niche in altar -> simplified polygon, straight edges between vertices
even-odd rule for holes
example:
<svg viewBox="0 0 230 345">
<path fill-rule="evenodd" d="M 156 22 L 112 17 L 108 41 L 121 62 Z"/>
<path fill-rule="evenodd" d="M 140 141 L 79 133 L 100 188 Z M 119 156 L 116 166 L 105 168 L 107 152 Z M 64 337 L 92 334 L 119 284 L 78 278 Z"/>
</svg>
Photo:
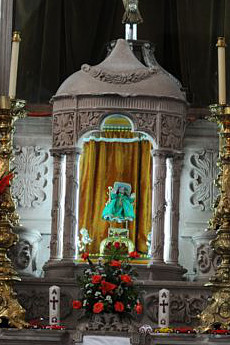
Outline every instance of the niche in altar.
<svg viewBox="0 0 230 345">
<path fill-rule="evenodd" d="M 148 279 L 179 280 L 184 272 L 178 263 L 178 232 L 180 175 L 183 158 L 182 145 L 187 105 L 185 96 L 178 81 L 159 66 L 154 57 L 152 46 L 148 42 L 126 41 L 121 39 L 111 44 L 109 55 L 103 62 L 96 66 L 83 65 L 80 71 L 73 74 L 61 85 L 53 99 L 53 138 L 52 151 L 54 168 L 53 179 L 52 228 L 51 232 L 50 258 L 45 267 L 46 275 L 50 277 L 72 275 L 77 266 L 76 257 L 78 249 L 77 238 L 81 237 L 81 230 L 87 229 L 91 241 L 90 250 L 94 255 L 104 251 L 103 243 L 110 237 L 127 238 L 127 247 L 137 250 L 149 265 Z M 116 222 L 101 217 L 113 191 L 114 195 L 119 191 L 122 184 L 127 187 L 121 192 L 130 198 L 133 194 L 132 205 L 135 216 Z M 142 52 L 141 62 L 135 56 L 135 51 Z M 150 271 L 153 266 L 157 276 Z"/>
</svg>

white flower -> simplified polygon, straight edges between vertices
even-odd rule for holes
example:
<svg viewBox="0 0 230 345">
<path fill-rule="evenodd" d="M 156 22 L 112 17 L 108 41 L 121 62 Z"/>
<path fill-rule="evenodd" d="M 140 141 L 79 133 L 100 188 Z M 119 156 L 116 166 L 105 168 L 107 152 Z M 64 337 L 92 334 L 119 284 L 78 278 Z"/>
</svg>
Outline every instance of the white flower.
<svg viewBox="0 0 230 345">
<path fill-rule="evenodd" d="M 87 294 L 91 294 L 92 292 L 92 290 L 88 290 L 87 293 Z"/>
<path fill-rule="evenodd" d="M 101 296 L 101 292 L 97 291 L 96 290 L 95 296 L 98 297 L 96 296 Z"/>
<path fill-rule="evenodd" d="M 87 269 L 87 271 L 86 269 L 84 273 L 87 274 L 91 274 L 92 273 L 91 269 Z"/>
<path fill-rule="evenodd" d="M 84 300 L 83 302 L 83 306 L 86 306 L 87 302 L 87 300 Z"/>
<path fill-rule="evenodd" d="M 112 299 L 110 295 L 107 295 L 105 300 L 106 300 L 110 303 L 112 303 Z"/>
</svg>

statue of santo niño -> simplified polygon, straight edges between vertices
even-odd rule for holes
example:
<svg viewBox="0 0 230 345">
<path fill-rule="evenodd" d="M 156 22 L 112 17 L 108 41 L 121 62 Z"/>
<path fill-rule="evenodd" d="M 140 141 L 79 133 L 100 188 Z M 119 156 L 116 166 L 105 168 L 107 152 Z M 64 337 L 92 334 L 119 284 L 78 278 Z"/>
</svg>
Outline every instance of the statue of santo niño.
<svg viewBox="0 0 230 345">
<path fill-rule="evenodd" d="M 121 182 L 115 182 L 113 188 L 110 193 L 108 202 L 107 202 L 105 207 L 102 213 L 102 219 L 112 222 L 116 222 L 121 223 L 125 221 L 133 221 L 135 218 L 134 209 L 133 205 L 135 198 L 135 193 L 131 193 L 131 185 L 127 183 Z"/>
</svg>

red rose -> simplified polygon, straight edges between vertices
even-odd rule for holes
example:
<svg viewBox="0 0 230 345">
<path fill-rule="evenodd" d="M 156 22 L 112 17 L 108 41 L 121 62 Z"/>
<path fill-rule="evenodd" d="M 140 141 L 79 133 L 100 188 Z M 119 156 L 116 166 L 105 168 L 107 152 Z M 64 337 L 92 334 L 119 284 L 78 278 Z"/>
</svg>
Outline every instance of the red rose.
<svg viewBox="0 0 230 345">
<path fill-rule="evenodd" d="M 143 308 L 142 304 L 138 303 L 137 303 L 135 307 L 136 313 L 138 314 L 142 314 L 143 310 Z"/>
<path fill-rule="evenodd" d="M 87 252 L 83 253 L 82 252 L 81 258 L 85 260 L 87 260 L 89 256 L 89 253 Z"/>
<path fill-rule="evenodd" d="M 93 312 L 95 313 L 99 313 L 103 311 L 104 309 L 104 304 L 100 302 L 96 303 L 95 303 L 93 307 Z"/>
<path fill-rule="evenodd" d="M 126 283 L 131 283 L 132 281 L 131 277 L 127 274 L 123 274 L 125 275 L 120 275 L 121 282 L 122 281 Z"/>
<path fill-rule="evenodd" d="M 110 266 L 115 267 L 119 267 L 120 269 L 121 265 L 121 261 L 117 260 L 111 260 L 110 265 Z"/>
<path fill-rule="evenodd" d="M 114 246 L 117 250 L 118 249 L 120 248 L 120 243 L 118 242 L 114 242 Z"/>
<path fill-rule="evenodd" d="M 73 300 L 73 308 L 76 309 L 81 309 L 82 307 L 82 302 L 78 300 Z"/>
<path fill-rule="evenodd" d="M 134 252 L 130 252 L 129 255 L 130 258 L 139 258 L 140 256 L 137 251 L 132 251 Z"/>
<path fill-rule="evenodd" d="M 122 302 L 116 301 L 114 305 L 114 307 L 115 311 L 119 312 L 123 312 L 124 310 L 124 304 Z"/>
<path fill-rule="evenodd" d="M 103 296 L 104 295 L 108 292 L 113 292 L 111 291 L 117 288 L 117 285 L 107 282 L 104 279 L 101 283 L 101 288 Z"/>
<path fill-rule="evenodd" d="M 102 276 L 100 275 L 93 275 L 92 278 L 92 283 L 95 284 L 100 283 L 102 278 Z"/>
</svg>

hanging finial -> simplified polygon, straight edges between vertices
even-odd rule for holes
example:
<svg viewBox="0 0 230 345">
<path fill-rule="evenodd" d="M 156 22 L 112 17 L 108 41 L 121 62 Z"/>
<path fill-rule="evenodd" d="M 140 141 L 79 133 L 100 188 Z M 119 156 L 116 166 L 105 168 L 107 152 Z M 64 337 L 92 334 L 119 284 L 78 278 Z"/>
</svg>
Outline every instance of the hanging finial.
<svg viewBox="0 0 230 345">
<path fill-rule="evenodd" d="M 123 16 L 122 23 L 126 25 L 126 39 L 132 40 L 136 40 L 137 38 L 137 24 L 139 24 L 143 22 L 143 20 L 139 11 L 138 6 L 138 1 L 140 0 L 123 0 L 124 8 L 125 8 L 125 12 Z"/>
</svg>

